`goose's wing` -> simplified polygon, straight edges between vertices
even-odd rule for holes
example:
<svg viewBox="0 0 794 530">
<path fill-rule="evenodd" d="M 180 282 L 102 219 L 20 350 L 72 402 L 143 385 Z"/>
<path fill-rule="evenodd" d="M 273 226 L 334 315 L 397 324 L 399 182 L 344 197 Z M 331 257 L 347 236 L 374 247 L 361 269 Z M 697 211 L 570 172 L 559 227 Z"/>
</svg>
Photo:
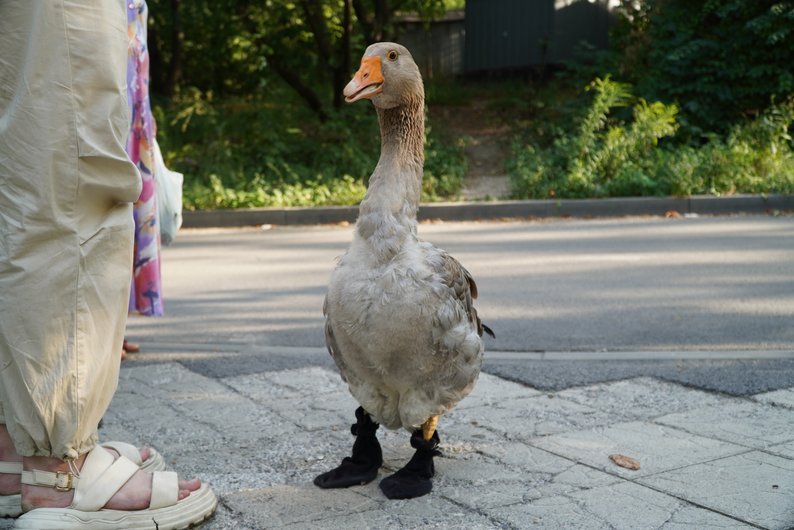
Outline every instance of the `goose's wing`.
<svg viewBox="0 0 794 530">
<path fill-rule="evenodd" d="M 341 354 L 340 355 L 341 350 L 337 343 L 328 315 L 328 295 L 325 296 L 323 304 L 323 314 L 325 318 L 325 323 L 324 330 L 326 347 L 328 351 L 338 368 L 340 372 L 343 381 L 347 382 L 347 366 Z"/>
<path fill-rule="evenodd" d="M 435 271 L 446 285 L 451 288 L 457 298 L 464 307 L 469 320 L 475 326 L 480 337 L 485 332 L 494 337 L 494 335 L 491 329 L 483 325 L 472 302 L 478 297 L 477 285 L 469 271 L 464 267 L 453 257 L 443 250 L 433 247 L 433 250 L 437 253 L 439 260 Z"/>
</svg>

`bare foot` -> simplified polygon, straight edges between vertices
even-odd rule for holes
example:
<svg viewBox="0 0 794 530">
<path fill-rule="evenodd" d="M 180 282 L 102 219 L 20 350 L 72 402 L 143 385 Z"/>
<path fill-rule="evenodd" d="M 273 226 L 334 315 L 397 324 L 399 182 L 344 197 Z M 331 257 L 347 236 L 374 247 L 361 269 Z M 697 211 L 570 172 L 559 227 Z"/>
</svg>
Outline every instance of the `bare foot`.
<svg viewBox="0 0 794 530">
<path fill-rule="evenodd" d="M 106 504 L 104 508 L 119 510 L 139 510 L 148 508 L 151 496 L 152 474 L 138 470 Z M 33 486 L 23 484 L 21 490 L 23 511 L 28 511 L 35 508 L 50 507 L 67 507 L 73 502 L 74 490 L 60 491 L 53 488 Z M 69 472 L 69 465 L 60 459 L 47 457 L 24 457 L 23 462 L 24 469 L 29 470 L 35 469 L 56 472 Z M 180 480 L 178 499 L 181 500 L 189 496 L 192 491 L 198 490 L 201 485 L 200 479 L 188 480 Z M 84 453 L 73 463 L 79 472 L 86 456 Z M 116 456 L 115 451 L 109 451 Z"/>
</svg>

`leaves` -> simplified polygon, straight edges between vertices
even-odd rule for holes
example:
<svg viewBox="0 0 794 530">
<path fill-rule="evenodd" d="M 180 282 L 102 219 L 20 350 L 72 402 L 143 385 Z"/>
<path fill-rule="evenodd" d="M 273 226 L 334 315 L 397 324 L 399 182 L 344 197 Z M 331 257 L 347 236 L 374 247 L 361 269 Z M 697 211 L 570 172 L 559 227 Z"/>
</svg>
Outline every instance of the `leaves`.
<svg viewBox="0 0 794 530">
<path fill-rule="evenodd" d="M 516 139 L 508 166 L 515 198 L 581 198 L 588 197 L 752 193 L 791 193 L 794 189 L 794 146 L 789 132 L 794 124 L 794 96 L 772 106 L 755 119 L 734 126 L 725 137 L 712 133 L 705 144 L 694 146 L 663 141 L 675 134 L 680 125 L 677 106 L 635 98 L 627 86 L 606 78 L 595 81 L 588 86 L 595 93 L 578 124 L 569 131 L 553 130 L 555 138 L 549 147 Z M 623 104 L 631 107 L 631 120 L 617 118 Z"/>
<path fill-rule="evenodd" d="M 794 62 L 794 3 L 771 0 L 644 0 L 639 8 L 624 9 L 625 23 L 631 30 L 622 29 L 616 43 L 624 55 L 618 59 L 620 70 L 634 79 L 639 95 L 664 101 L 677 101 L 686 114 L 686 121 L 695 128 L 724 133 L 751 113 L 757 115 L 770 105 L 771 97 L 784 97 L 793 92 L 791 66 Z"/>
</svg>

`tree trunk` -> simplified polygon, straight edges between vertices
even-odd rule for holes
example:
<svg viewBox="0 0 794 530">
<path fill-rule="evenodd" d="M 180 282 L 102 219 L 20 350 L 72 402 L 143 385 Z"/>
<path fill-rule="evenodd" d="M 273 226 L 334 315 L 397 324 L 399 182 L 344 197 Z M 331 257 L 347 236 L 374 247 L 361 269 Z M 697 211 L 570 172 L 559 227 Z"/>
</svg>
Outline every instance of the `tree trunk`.
<svg viewBox="0 0 794 530">
<path fill-rule="evenodd" d="M 182 74 L 183 40 L 183 35 L 180 12 L 180 4 L 181 0 L 170 0 L 170 6 L 172 18 L 171 37 L 171 47 L 172 55 L 166 78 L 165 89 L 165 95 L 171 97 L 175 93 L 178 83 L 181 82 Z"/>
<path fill-rule="evenodd" d="M 351 0 L 344 0 L 344 7 L 342 23 L 342 29 L 343 31 L 340 43 L 339 58 L 338 66 L 334 68 L 333 79 L 333 102 L 334 108 L 340 108 L 343 104 L 343 96 L 342 92 L 351 73 L 351 44 L 352 22 L 352 5 Z"/>
<path fill-rule="evenodd" d="M 166 95 L 166 65 L 164 64 L 162 54 L 160 50 L 160 42 L 159 33 L 156 25 L 148 27 L 147 46 L 149 54 L 150 68 L 150 91 L 153 93 Z"/>
<path fill-rule="evenodd" d="M 376 0 L 374 8 L 374 27 L 373 38 L 377 41 L 383 41 L 386 34 L 386 27 L 389 20 L 390 11 L 388 4 L 388 0 Z"/>
<path fill-rule="evenodd" d="M 376 42 L 374 38 L 374 30 L 373 23 L 367 15 L 366 9 L 360 0 L 352 0 L 352 5 L 357 19 L 361 28 L 365 42 L 365 46 Z"/>
<path fill-rule="evenodd" d="M 296 91 L 323 123 L 329 118 L 323 107 L 321 100 L 313 89 L 308 85 L 294 72 L 278 61 L 274 55 L 266 55 L 267 62 L 279 76 L 292 88 Z"/>
</svg>

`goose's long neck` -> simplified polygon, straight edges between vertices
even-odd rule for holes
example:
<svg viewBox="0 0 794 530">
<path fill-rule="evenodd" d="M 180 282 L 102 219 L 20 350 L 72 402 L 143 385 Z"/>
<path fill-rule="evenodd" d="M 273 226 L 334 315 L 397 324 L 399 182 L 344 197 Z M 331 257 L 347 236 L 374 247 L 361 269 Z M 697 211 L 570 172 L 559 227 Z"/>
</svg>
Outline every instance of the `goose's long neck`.
<svg viewBox="0 0 794 530">
<path fill-rule="evenodd" d="M 369 181 L 368 190 L 360 205 L 357 227 L 358 235 L 369 242 L 379 259 L 388 260 L 398 251 L 405 239 L 416 235 L 416 215 L 420 199 L 424 157 L 424 101 L 422 95 L 418 95 L 401 106 L 389 109 L 377 109 L 381 132 L 381 152 L 379 161 Z"/>
</svg>

